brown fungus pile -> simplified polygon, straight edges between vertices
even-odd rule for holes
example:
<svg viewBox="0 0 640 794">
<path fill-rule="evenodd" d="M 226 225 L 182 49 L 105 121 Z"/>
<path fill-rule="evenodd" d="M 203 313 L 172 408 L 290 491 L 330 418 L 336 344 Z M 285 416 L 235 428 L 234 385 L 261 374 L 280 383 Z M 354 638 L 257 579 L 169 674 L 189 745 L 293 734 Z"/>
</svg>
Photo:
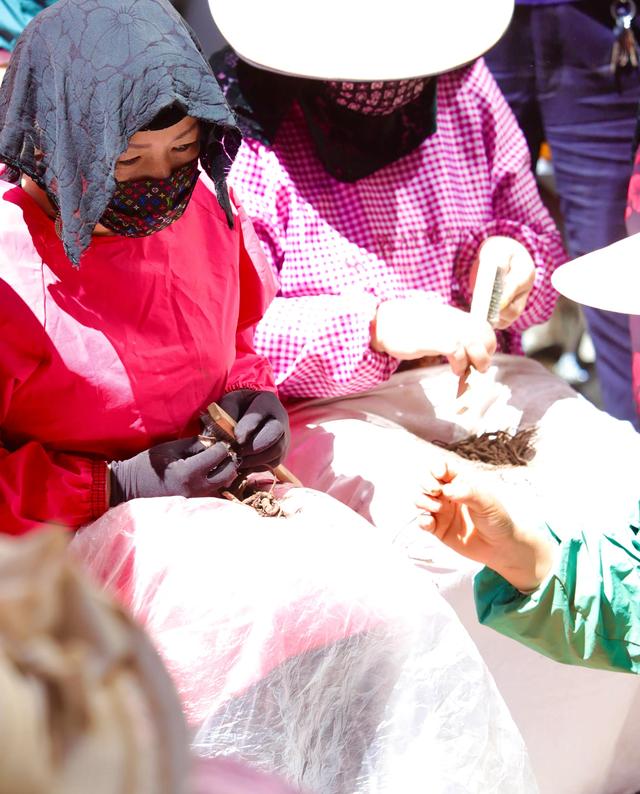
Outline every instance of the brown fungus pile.
<svg viewBox="0 0 640 794">
<path fill-rule="evenodd" d="M 239 476 L 229 488 L 221 493 L 224 498 L 250 506 L 262 517 L 278 517 L 286 515 L 280 502 L 271 491 L 259 489 L 246 473 Z M 202 417 L 203 431 L 198 437 L 205 446 L 209 446 L 217 441 L 229 444 L 229 454 L 235 456 L 235 440 L 234 436 L 208 417 Z"/>
<path fill-rule="evenodd" d="M 278 499 L 271 492 L 265 491 L 257 491 L 241 501 L 246 504 L 254 508 L 259 515 L 267 517 L 279 517 L 284 515 L 284 511 Z"/>
<path fill-rule="evenodd" d="M 286 515 L 279 500 L 278 500 L 273 492 L 273 488 L 274 482 L 270 490 L 264 490 L 255 482 L 248 478 L 242 475 L 226 490 L 221 492 L 221 496 L 231 501 L 244 504 L 254 509 L 260 516 L 267 517 L 280 517 Z"/>
<path fill-rule="evenodd" d="M 502 430 L 487 432 L 480 435 L 474 434 L 456 442 L 432 441 L 435 445 L 457 454 L 466 459 L 496 466 L 525 466 L 535 457 L 535 449 L 533 442 L 536 432 L 536 427 L 528 427 L 513 434 Z"/>
</svg>

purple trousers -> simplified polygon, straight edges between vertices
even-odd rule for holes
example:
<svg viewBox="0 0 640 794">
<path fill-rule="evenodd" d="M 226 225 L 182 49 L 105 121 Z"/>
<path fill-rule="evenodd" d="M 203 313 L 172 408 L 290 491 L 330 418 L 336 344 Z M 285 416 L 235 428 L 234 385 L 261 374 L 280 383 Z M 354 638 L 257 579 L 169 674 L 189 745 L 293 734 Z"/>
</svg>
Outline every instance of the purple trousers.
<svg viewBox="0 0 640 794">
<path fill-rule="evenodd" d="M 557 188 L 565 226 L 565 242 L 570 256 L 575 257 L 614 242 L 626 235 L 624 218 L 628 183 L 631 172 L 632 144 L 640 94 L 640 69 L 614 76 L 609 66 L 613 39 L 609 2 L 585 1 L 542 6 L 517 5 L 511 25 L 504 37 L 486 56 L 486 61 L 522 127 L 533 155 L 537 155 L 541 141 L 546 140 L 551 147 Z M 584 312 L 597 354 L 596 366 L 605 410 L 617 418 L 629 420 L 640 430 L 640 421 L 632 390 L 632 352 L 629 317 L 585 307 Z"/>
</svg>

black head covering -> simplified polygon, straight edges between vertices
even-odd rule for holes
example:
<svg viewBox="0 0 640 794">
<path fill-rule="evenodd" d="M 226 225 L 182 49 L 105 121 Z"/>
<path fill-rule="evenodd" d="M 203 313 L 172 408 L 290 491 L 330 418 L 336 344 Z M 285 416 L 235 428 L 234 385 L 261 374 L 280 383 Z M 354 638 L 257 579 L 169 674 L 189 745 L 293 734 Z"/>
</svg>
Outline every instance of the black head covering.
<svg viewBox="0 0 640 794">
<path fill-rule="evenodd" d="M 214 72 L 237 119 L 243 134 L 269 145 L 274 144 L 279 128 L 295 102 L 301 107 L 318 157 L 329 174 L 342 182 L 353 182 L 365 177 L 407 155 L 436 131 L 436 111 L 437 77 L 432 77 L 422 92 L 412 101 L 388 114 L 375 116 L 356 112 L 331 100 L 328 90 L 330 84 L 323 81 L 278 74 L 254 66 L 241 59 L 228 47 L 213 54 L 211 61 Z"/>
<path fill-rule="evenodd" d="M 61 221 L 61 236 L 67 256 L 75 265 L 90 242 L 92 232 L 109 202 L 115 187 L 114 171 L 116 160 L 126 150 L 132 134 L 148 125 L 163 108 L 181 106 L 187 114 L 204 122 L 200 160 L 204 169 L 215 183 L 218 200 L 226 213 L 229 224 L 233 224 L 225 177 L 240 144 L 240 133 L 209 66 L 192 32 L 167 0 L 60 0 L 31 21 L 18 41 L 0 92 L 0 160 L 10 166 L 14 175 L 23 171 L 57 200 Z"/>
</svg>

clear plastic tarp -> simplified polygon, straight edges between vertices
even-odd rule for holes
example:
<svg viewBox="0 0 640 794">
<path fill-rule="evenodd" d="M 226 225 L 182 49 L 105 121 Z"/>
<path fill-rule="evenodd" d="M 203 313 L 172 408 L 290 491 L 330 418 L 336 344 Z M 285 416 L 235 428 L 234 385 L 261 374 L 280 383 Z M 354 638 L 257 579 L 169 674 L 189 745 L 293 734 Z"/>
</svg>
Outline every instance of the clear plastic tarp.
<svg viewBox="0 0 640 794">
<path fill-rule="evenodd" d="M 424 572 L 418 571 L 369 524 L 346 507 L 319 492 L 294 488 L 281 495 L 286 517 L 261 517 L 249 506 L 224 500 L 171 498 L 138 500 L 121 505 L 78 533 L 70 545 L 73 552 L 143 622 L 164 659 L 179 690 L 198 755 L 234 757 L 266 771 L 277 773 L 293 785 L 316 794 L 454 794 L 517 794 L 536 791 L 523 742 L 479 654 L 460 623 Z"/>
</svg>

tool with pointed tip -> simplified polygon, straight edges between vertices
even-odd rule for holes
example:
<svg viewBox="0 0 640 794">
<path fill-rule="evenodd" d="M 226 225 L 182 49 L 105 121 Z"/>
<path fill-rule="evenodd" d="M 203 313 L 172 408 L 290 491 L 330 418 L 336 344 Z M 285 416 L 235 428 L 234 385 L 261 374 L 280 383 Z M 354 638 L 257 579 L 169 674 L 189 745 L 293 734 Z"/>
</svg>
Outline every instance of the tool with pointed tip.
<svg viewBox="0 0 640 794">
<path fill-rule="evenodd" d="M 504 286 L 506 267 L 496 264 L 494 257 L 483 257 L 481 251 L 477 275 L 470 310 L 471 316 L 486 320 L 493 328 L 497 324 L 500 313 Z M 459 378 L 456 400 L 460 398 L 466 391 L 468 387 L 467 379 L 471 370 L 471 365 L 468 365 L 465 371 Z"/>
</svg>

